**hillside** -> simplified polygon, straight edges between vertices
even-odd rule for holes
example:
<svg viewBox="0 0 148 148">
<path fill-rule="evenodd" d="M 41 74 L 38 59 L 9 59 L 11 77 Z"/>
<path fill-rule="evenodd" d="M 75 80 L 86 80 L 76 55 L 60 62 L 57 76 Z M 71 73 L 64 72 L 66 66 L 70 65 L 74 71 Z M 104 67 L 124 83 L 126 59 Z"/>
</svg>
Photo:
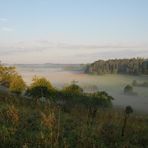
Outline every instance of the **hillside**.
<svg viewBox="0 0 148 148">
<path fill-rule="evenodd" d="M 125 115 L 123 110 L 103 109 L 99 109 L 95 118 L 95 120 L 88 115 L 88 111 L 84 108 L 77 106 L 70 108 L 61 107 L 54 104 L 39 102 L 37 103 L 32 100 L 27 100 L 22 97 L 18 97 L 10 95 L 0 92 L 0 147 L 3 148 L 18 148 L 22 147 L 29 148 L 43 147 L 64 148 L 72 148 L 76 147 L 80 148 L 83 147 L 88 148 L 95 147 L 106 148 L 104 147 L 112 148 L 133 147 L 137 148 L 141 147 L 146 148 L 148 144 L 148 135 L 147 116 L 132 115 L 128 118 L 127 123 L 123 137 L 122 132 L 124 123 L 124 119 Z"/>
</svg>

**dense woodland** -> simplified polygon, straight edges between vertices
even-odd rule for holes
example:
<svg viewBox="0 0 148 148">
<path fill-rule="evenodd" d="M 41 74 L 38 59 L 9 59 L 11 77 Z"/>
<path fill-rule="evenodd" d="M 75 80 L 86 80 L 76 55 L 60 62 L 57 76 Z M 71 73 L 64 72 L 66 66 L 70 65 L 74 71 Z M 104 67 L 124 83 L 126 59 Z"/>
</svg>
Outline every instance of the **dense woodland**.
<svg viewBox="0 0 148 148">
<path fill-rule="evenodd" d="M 105 61 L 103 60 L 99 60 L 87 66 L 86 71 L 84 72 L 88 73 L 93 74 L 99 74 L 97 75 L 104 74 L 129 74 L 136 75 L 143 74 L 147 75 L 148 73 L 148 59 L 137 58 L 134 58 L 130 59 L 113 59 Z"/>
</svg>

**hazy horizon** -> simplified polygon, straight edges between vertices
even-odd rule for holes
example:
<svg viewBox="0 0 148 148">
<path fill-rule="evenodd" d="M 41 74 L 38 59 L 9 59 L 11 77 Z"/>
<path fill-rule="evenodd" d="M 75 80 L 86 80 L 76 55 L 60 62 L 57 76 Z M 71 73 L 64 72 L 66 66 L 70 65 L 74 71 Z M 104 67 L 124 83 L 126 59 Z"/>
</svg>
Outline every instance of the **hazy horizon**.
<svg viewBox="0 0 148 148">
<path fill-rule="evenodd" d="M 51 1 L 29 0 L 15 0 L 11 1 L 0 1 L 0 59 L 3 63 L 16 64 L 22 63 L 26 64 L 45 63 L 90 63 L 99 59 L 124 58 L 141 57 L 148 58 L 148 0 L 122 0 L 121 1 L 115 0 L 110 1 L 110 0 L 103 1 L 99 0 L 77 0 L 73 1 L 65 0 L 60 1 L 60 0 Z"/>
<path fill-rule="evenodd" d="M 10 62 L 12 63 L 6 63 L 2 61 L 1 62 L 2 64 L 15 65 L 43 65 L 46 64 L 44 65 L 49 64 L 57 65 L 55 64 L 59 65 L 57 64 L 61 65 L 65 65 L 63 64 L 68 65 L 78 65 L 85 64 L 83 65 L 88 64 L 90 64 L 95 62 L 99 60 L 104 60 L 104 61 L 116 59 L 127 59 L 138 58 L 142 58 L 146 60 L 148 59 L 148 57 L 140 57 L 136 56 L 138 57 L 132 56 L 134 57 L 130 57 L 116 58 L 106 58 L 108 59 L 99 58 L 95 60 L 95 59 L 89 62 L 85 62 L 79 63 L 81 62 L 74 62 L 76 63 L 72 62 L 71 63 L 65 62 L 66 63 L 62 62 L 57 63 L 59 62 L 47 62 L 39 63 L 35 62 L 31 63 L 20 63 L 22 62 L 14 63 Z"/>
</svg>

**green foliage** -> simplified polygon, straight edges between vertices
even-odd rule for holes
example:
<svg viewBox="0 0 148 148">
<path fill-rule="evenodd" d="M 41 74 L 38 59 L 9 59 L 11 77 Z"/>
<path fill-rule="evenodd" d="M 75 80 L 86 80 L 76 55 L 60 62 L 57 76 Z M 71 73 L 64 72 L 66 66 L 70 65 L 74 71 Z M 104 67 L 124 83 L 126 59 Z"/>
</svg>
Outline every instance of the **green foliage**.
<svg viewBox="0 0 148 148">
<path fill-rule="evenodd" d="M 125 110 L 126 115 L 127 114 L 129 114 L 133 113 L 133 110 L 131 106 L 127 106 Z"/>
<path fill-rule="evenodd" d="M 26 95 L 32 96 L 32 97 L 36 98 L 47 97 L 51 96 L 51 95 L 54 91 L 54 89 L 51 84 L 47 79 L 42 77 L 43 78 L 34 77 L 32 81 L 33 81 L 31 85 L 28 89 L 26 93 Z"/>
<path fill-rule="evenodd" d="M 142 65 L 142 70 L 143 74 L 148 74 L 148 60 L 145 60 Z"/>
<path fill-rule="evenodd" d="M 40 78 L 35 76 L 32 81 L 33 81 L 30 87 L 32 88 L 35 87 L 46 87 L 48 89 L 52 89 L 52 85 L 51 84 L 46 78 L 42 77 Z"/>
<path fill-rule="evenodd" d="M 11 80 L 9 89 L 10 91 L 19 95 L 20 94 L 25 90 L 26 86 L 25 82 L 24 81 L 21 76 L 17 75 L 15 75 L 12 80 Z"/>
<path fill-rule="evenodd" d="M 124 92 L 126 94 L 132 94 L 133 92 L 133 87 L 129 85 L 127 85 L 126 87 L 125 85 Z"/>
<path fill-rule="evenodd" d="M 87 100 L 88 100 L 88 106 L 89 105 L 93 106 L 94 107 L 107 107 L 111 106 L 111 102 L 113 99 L 113 97 L 109 96 L 106 92 L 102 91 L 99 92 L 99 91 L 95 93 L 89 93 L 88 96 Z M 86 101 L 87 102 L 86 100 L 83 101 Z"/>
<path fill-rule="evenodd" d="M 99 74 L 129 74 L 135 75 L 142 74 L 148 74 L 148 61 L 147 59 L 137 58 L 134 58 L 130 59 L 116 59 L 104 61 L 105 60 L 99 60 L 87 66 L 86 71 L 86 73 Z"/>
<path fill-rule="evenodd" d="M 83 89 L 78 85 L 77 85 L 75 81 L 72 81 L 72 84 L 68 86 L 65 87 L 65 89 L 64 87 L 62 91 L 66 93 L 75 94 L 82 94 L 83 93 Z"/>
<path fill-rule="evenodd" d="M 11 82 L 12 79 L 13 81 L 14 76 L 16 76 L 17 75 L 16 68 L 11 66 L 7 67 L 9 66 L 6 66 L 0 65 L 0 84 L 4 86 L 9 87 Z"/>
<path fill-rule="evenodd" d="M 72 84 L 66 87 L 61 90 L 58 90 L 54 88 L 51 94 L 51 96 L 54 100 L 55 102 L 56 100 L 56 104 L 64 106 L 67 105 L 71 106 L 69 105 L 72 104 L 70 105 L 74 104 L 73 105 L 77 102 L 77 96 L 78 98 L 81 94 L 81 90 L 82 90 L 78 85 Z"/>
<path fill-rule="evenodd" d="M 114 99 L 105 92 L 98 92 L 100 91 L 93 93 L 87 93 L 83 92 L 83 90 L 80 86 L 75 84 L 72 84 L 66 87 L 61 91 L 60 91 L 58 96 L 56 96 L 60 99 L 58 100 L 63 100 L 64 104 L 64 105 L 71 106 L 77 105 L 84 106 L 88 108 L 93 108 L 97 109 L 103 107 L 103 108 L 106 107 L 110 107 L 112 103 L 110 102 Z"/>
</svg>

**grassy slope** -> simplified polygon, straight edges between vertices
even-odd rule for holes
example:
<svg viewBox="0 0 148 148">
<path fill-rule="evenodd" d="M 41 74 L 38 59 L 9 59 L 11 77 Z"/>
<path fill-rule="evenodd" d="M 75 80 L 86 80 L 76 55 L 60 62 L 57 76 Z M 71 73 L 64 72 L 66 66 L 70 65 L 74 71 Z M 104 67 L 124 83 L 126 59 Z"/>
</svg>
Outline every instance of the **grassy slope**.
<svg viewBox="0 0 148 148">
<path fill-rule="evenodd" d="M 123 111 L 115 110 L 111 109 L 105 110 L 99 110 L 96 118 L 92 126 L 90 123 L 90 118 L 88 118 L 87 109 L 78 107 L 73 108 L 69 108 L 63 109 L 53 104 L 45 104 L 40 102 L 36 103 L 32 100 L 27 100 L 23 98 L 11 96 L 5 93 L 0 92 L 0 147 L 35 147 L 54 147 L 52 148 L 65 147 L 63 148 L 71 147 L 75 148 L 76 147 L 80 148 L 103 147 L 101 148 L 107 147 L 107 148 L 111 147 L 115 148 L 126 147 L 147 147 L 148 143 L 148 116 L 141 116 L 131 115 L 129 119 L 124 137 L 121 136 L 121 131 L 123 123 L 124 114 Z"/>
</svg>

